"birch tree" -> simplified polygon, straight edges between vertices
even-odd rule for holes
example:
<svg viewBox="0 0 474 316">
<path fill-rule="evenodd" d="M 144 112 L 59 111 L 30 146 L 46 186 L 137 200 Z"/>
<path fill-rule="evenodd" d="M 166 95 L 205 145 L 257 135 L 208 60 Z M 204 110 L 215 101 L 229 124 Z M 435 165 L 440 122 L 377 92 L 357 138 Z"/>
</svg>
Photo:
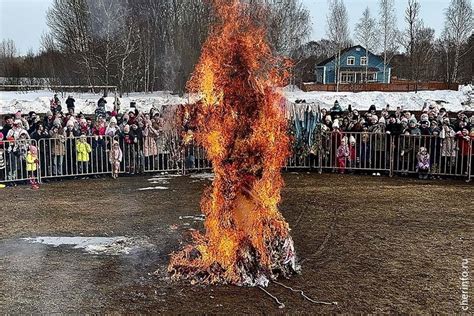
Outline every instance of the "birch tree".
<svg viewBox="0 0 474 316">
<path fill-rule="evenodd" d="M 327 24 L 327 35 L 330 41 L 335 44 L 334 50 L 337 54 L 337 58 L 335 60 L 335 75 L 336 77 L 337 91 L 339 91 L 341 56 L 341 51 L 347 47 L 351 44 L 350 39 L 348 21 L 348 13 L 343 0 L 330 0 L 329 5 L 329 10 L 328 14 L 326 18 Z"/>
<path fill-rule="evenodd" d="M 451 0 L 450 4 L 445 13 L 445 19 L 444 34 L 449 41 L 454 47 L 454 64 L 452 74 L 452 81 L 456 83 L 458 76 L 459 60 L 463 43 L 467 42 L 473 31 L 473 12 L 470 0 Z"/>
<path fill-rule="evenodd" d="M 369 50 L 373 50 L 379 41 L 376 20 L 370 15 L 370 11 L 368 6 L 364 11 L 362 16 L 359 21 L 356 25 L 355 34 L 356 39 L 361 45 L 365 47 L 365 51 L 366 63 L 365 67 L 366 71 L 365 82 L 367 82 L 368 78 L 368 70 Z"/>
<path fill-rule="evenodd" d="M 398 48 L 397 38 L 399 33 L 396 27 L 396 17 L 395 13 L 394 0 L 379 0 L 379 19 L 378 23 L 381 42 L 383 50 L 383 74 L 385 79 L 387 66 L 390 62 L 393 57 L 395 52 Z"/>
</svg>

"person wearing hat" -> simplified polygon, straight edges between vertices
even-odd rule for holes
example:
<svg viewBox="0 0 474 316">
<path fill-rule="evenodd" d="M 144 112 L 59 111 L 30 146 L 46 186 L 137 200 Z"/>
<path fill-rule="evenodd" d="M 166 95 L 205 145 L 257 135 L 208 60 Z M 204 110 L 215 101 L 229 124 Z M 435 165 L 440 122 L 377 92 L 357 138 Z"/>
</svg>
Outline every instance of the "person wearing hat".
<svg viewBox="0 0 474 316">
<path fill-rule="evenodd" d="M 429 136 L 431 135 L 430 122 L 428 120 L 424 120 L 420 122 L 420 132 L 422 136 Z"/>
<path fill-rule="evenodd" d="M 427 148 L 422 146 L 419 150 L 417 154 L 417 168 L 416 168 L 419 175 L 419 179 L 424 179 L 424 180 L 428 179 L 428 174 L 430 171 L 430 156 L 427 150 Z"/>
<path fill-rule="evenodd" d="M 2 130 L 3 129 L 0 125 L 0 181 L 2 180 L 6 180 L 6 167 L 5 154 L 4 137 Z"/>
<path fill-rule="evenodd" d="M 112 176 L 115 180 L 118 177 L 120 169 L 120 165 L 122 161 L 123 154 L 118 141 L 114 139 L 112 147 L 110 152 L 109 159 L 112 166 Z"/>
<path fill-rule="evenodd" d="M 68 113 L 73 114 L 74 114 L 75 110 L 75 99 L 71 96 L 73 95 L 69 95 L 65 102 L 68 110 Z"/>
<path fill-rule="evenodd" d="M 8 135 L 8 133 L 13 126 L 13 118 L 10 116 L 8 115 L 4 117 L 4 123 L 2 132 L 4 136 Z"/>
<path fill-rule="evenodd" d="M 38 189 L 39 185 L 36 180 L 36 176 L 37 168 L 39 162 L 38 157 L 38 151 L 36 147 L 32 145 L 30 145 L 28 149 L 28 152 L 25 159 L 26 163 L 26 169 L 28 176 L 30 179 L 30 183 L 32 187 L 32 189 Z"/>
<path fill-rule="evenodd" d="M 87 141 L 87 136 L 85 135 L 81 135 L 76 145 L 76 153 L 77 151 L 76 159 L 78 163 L 78 172 L 81 174 L 90 172 L 88 167 L 90 159 L 90 153 L 92 152 L 92 148 L 91 146 Z"/>
</svg>

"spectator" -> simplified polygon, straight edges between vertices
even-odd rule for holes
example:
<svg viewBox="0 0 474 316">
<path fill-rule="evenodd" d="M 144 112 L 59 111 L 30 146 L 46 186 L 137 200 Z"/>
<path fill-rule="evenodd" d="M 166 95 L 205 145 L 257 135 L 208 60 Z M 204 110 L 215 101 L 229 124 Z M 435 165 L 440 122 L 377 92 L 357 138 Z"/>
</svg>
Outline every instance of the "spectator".
<svg viewBox="0 0 474 316">
<path fill-rule="evenodd" d="M 420 147 L 420 149 L 417 155 L 417 171 L 419 175 L 419 179 L 426 179 L 428 178 L 428 174 L 430 170 L 430 156 L 427 151 L 428 150 L 424 147 Z"/>
<path fill-rule="evenodd" d="M 70 94 L 66 100 L 66 103 L 69 115 L 70 114 L 74 114 L 75 110 L 75 100 Z"/>
<path fill-rule="evenodd" d="M 30 179 L 30 183 L 33 189 L 38 189 L 39 185 L 36 180 L 36 176 L 37 168 L 39 162 L 38 157 L 38 151 L 36 147 L 32 145 L 30 145 L 26 157 L 26 169 Z"/>
<path fill-rule="evenodd" d="M 119 172 L 123 154 L 118 141 L 114 139 L 110 155 L 110 162 L 112 166 L 112 176 L 115 180 L 118 176 Z"/>
<path fill-rule="evenodd" d="M 336 153 L 338 172 L 342 173 L 343 175 L 346 166 L 346 162 L 349 158 L 350 157 L 350 153 L 349 148 L 347 144 L 347 138 L 343 137 L 340 142 L 340 144 L 338 148 L 337 149 L 337 155 Z"/>
<path fill-rule="evenodd" d="M 79 141 L 77 142 L 76 149 L 77 153 L 78 171 L 81 174 L 88 173 L 89 171 L 89 166 L 88 166 L 90 159 L 90 154 L 92 151 L 91 145 L 87 142 L 87 136 L 83 135 L 81 135 Z"/>
</svg>

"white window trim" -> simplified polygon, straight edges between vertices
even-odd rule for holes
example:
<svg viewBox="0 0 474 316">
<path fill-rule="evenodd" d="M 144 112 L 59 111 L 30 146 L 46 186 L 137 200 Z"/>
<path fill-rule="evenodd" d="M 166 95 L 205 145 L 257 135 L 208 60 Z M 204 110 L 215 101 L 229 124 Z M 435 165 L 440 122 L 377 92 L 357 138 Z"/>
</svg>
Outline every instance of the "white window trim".
<svg viewBox="0 0 474 316">
<path fill-rule="evenodd" d="M 355 57 L 353 56 L 348 56 L 346 61 L 347 65 L 355 65 Z M 354 63 L 349 63 L 350 58 L 353 62 Z"/>
<path fill-rule="evenodd" d="M 364 56 L 363 55 L 360 59 L 360 65 L 362 66 L 366 66 L 368 63 L 368 58 Z M 361 62 L 364 60 L 365 60 L 365 63 Z"/>
</svg>

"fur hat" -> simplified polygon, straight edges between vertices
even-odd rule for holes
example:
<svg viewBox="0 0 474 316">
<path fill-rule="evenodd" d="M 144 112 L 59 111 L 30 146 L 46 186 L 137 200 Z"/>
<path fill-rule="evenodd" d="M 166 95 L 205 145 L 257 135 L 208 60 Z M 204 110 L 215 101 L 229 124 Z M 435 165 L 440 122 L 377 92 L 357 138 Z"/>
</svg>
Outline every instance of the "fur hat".
<svg viewBox="0 0 474 316">
<path fill-rule="evenodd" d="M 117 119 L 115 117 L 111 117 L 110 122 L 110 124 L 114 123 L 112 124 L 117 124 Z"/>
<path fill-rule="evenodd" d="M 29 147 L 29 151 L 30 151 L 32 155 L 36 156 L 38 152 L 37 149 L 34 145 L 30 145 Z"/>
<path fill-rule="evenodd" d="M 332 125 L 332 127 L 333 129 L 338 128 L 339 128 L 339 120 L 337 119 L 335 119 Z"/>
<path fill-rule="evenodd" d="M 355 137 L 351 135 L 349 139 L 349 143 L 352 143 L 350 144 L 356 143 L 356 141 Z"/>
<path fill-rule="evenodd" d="M 379 119 L 378 123 L 381 124 L 385 125 L 386 123 L 385 119 L 383 116 Z"/>
</svg>

